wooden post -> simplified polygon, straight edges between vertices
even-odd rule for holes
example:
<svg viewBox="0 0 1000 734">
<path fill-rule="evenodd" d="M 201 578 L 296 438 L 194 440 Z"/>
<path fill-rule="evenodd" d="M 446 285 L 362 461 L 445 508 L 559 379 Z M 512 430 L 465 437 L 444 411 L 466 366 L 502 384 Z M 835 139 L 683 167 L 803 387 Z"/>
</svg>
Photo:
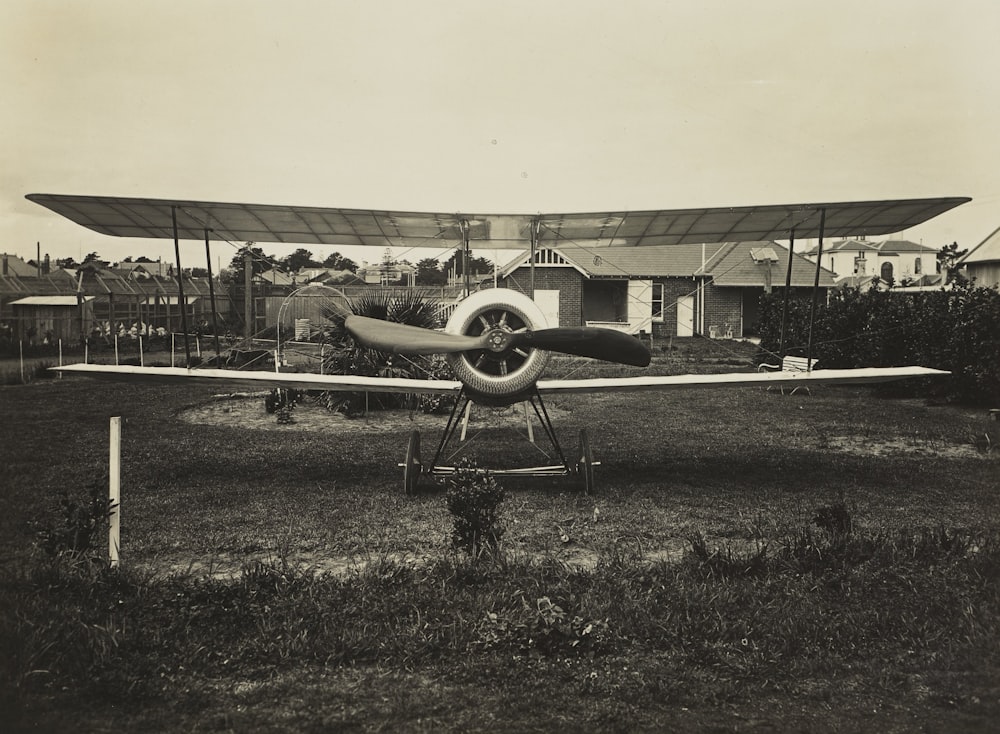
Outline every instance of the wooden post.
<svg viewBox="0 0 1000 734">
<path fill-rule="evenodd" d="M 175 367 L 175 334 L 171 331 L 171 367 Z"/>
<path fill-rule="evenodd" d="M 19 341 L 19 352 L 20 374 L 22 385 L 25 381 L 24 360 L 23 353 L 23 339 Z"/>
<path fill-rule="evenodd" d="M 119 366 L 119 343 L 117 331 L 114 339 L 115 353 L 115 364 Z"/>
<path fill-rule="evenodd" d="M 138 343 L 140 362 L 140 366 L 144 367 L 143 342 L 143 338 L 141 334 L 138 337 Z"/>
<path fill-rule="evenodd" d="M 112 568 L 118 567 L 120 562 L 120 451 L 121 439 L 121 417 L 110 417 L 109 465 L 109 506 L 111 513 L 109 519 L 109 554 L 110 564 Z"/>
<path fill-rule="evenodd" d="M 63 366 L 63 358 L 62 341 L 61 337 L 58 341 L 58 347 L 59 357 L 58 355 L 59 363 L 59 367 Z M 58 374 L 58 378 L 62 379 L 64 373 L 60 372 Z"/>
</svg>

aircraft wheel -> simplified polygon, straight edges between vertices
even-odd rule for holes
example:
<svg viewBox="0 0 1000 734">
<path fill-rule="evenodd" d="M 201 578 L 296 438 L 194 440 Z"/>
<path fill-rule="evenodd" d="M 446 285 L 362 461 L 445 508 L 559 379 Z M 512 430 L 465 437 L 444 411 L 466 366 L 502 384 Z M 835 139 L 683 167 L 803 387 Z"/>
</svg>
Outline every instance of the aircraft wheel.
<svg viewBox="0 0 1000 734">
<path fill-rule="evenodd" d="M 586 429 L 581 429 L 580 434 L 580 440 L 579 457 L 577 467 L 577 471 L 581 478 L 584 491 L 588 495 L 594 494 L 594 478 L 593 457 L 588 435 Z"/>
<path fill-rule="evenodd" d="M 415 430 L 411 432 L 409 438 L 403 472 L 404 490 L 406 495 L 411 495 L 415 494 L 417 485 L 422 468 L 420 457 L 420 439 L 419 432 Z"/>
</svg>

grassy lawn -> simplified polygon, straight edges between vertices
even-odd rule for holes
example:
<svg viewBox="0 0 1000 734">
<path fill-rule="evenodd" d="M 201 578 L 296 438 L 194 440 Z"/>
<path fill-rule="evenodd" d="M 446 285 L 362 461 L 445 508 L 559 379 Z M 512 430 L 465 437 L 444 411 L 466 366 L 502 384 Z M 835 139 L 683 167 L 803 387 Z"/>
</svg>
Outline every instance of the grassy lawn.
<svg viewBox="0 0 1000 734">
<path fill-rule="evenodd" d="M 144 387 L 64 379 L 0 388 L 3 454 L 0 599 L 0 721 L 6 730 L 143 731 L 993 731 L 1000 712 L 1000 463 L 973 448 L 987 411 L 883 397 L 861 388 L 821 388 L 795 397 L 749 389 L 565 397 L 552 405 L 561 441 L 572 450 L 581 427 L 591 433 L 599 492 L 585 497 L 571 480 L 504 479 L 506 535 L 501 553 L 475 563 L 450 548 L 451 521 L 443 488 L 428 486 L 415 497 L 404 497 L 399 467 L 409 429 L 405 417 L 381 431 L 377 415 L 318 429 L 304 417 L 321 409 L 302 405 L 300 423 L 266 429 L 246 426 L 248 411 L 263 413 L 263 399 L 230 401 L 217 422 L 196 422 L 191 411 L 213 403 L 211 390 Z M 108 418 L 123 415 L 122 569 L 116 573 L 49 559 L 36 547 L 32 521 L 54 524 L 64 494 L 81 500 L 93 483 L 106 481 Z M 511 466 L 536 451 L 507 429 L 487 427 L 468 451 L 483 465 Z M 692 364 L 682 351 L 656 364 L 663 371 L 733 370 L 724 354 Z M 846 508 L 852 531 L 838 534 L 813 523 L 821 508 Z M 433 449 L 444 421 L 424 434 L 425 453 Z"/>
</svg>

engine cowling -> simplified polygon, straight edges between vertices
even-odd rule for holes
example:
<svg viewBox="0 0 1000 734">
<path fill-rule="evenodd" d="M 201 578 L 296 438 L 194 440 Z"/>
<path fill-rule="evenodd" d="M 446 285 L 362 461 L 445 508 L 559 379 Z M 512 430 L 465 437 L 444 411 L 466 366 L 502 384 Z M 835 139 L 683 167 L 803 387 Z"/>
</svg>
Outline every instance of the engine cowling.
<svg viewBox="0 0 1000 734">
<path fill-rule="evenodd" d="M 517 402 L 526 394 L 542 375 L 549 358 L 549 352 L 532 348 L 512 346 L 501 350 L 480 350 L 447 354 L 446 358 L 456 378 L 461 381 L 476 400 L 489 403 L 506 404 Z M 504 341 L 504 335 L 527 329 L 533 331 L 546 328 L 548 324 L 540 308 L 526 294 L 506 289 L 487 289 L 470 295 L 459 304 L 449 319 L 445 328 L 448 333 L 478 337 L 484 334 L 494 336 L 498 342 Z"/>
</svg>

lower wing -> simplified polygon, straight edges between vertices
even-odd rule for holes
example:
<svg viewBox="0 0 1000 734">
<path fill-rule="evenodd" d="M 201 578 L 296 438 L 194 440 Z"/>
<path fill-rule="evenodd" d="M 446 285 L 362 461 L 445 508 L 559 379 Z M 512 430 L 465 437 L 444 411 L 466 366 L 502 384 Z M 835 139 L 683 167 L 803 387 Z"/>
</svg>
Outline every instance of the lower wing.
<svg viewBox="0 0 1000 734">
<path fill-rule="evenodd" d="M 190 369 L 179 367 L 147 367 L 114 365 L 76 364 L 51 368 L 56 371 L 115 381 L 169 384 L 198 382 L 205 384 L 295 388 L 340 391 L 356 391 L 406 393 L 458 394 L 462 386 L 460 381 L 275 372 L 214 369 Z M 689 388 L 715 388 L 776 385 L 843 384 L 862 384 L 886 382 L 914 377 L 927 377 L 951 374 L 941 370 L 913 366 L 904 367 L 819 370 L 807 372 L 735 373 L 699 375 L 650 376 L 538 381 L 538 392 L 549 395 L 603 392 L 620 392 L 654 390 L 662 391 Z"/>
<path fill-rule="evenodd" d="M 189 384 L 196 382 L 203 384 L 233 385 L 247 387 L 271 388 L 276 387 L 338 391 L 355 391 L 405 393 L 458 393 L 462 385 L 459 381 L 357 376 L 353 375 L 328 375 L 309 373 L 282 373 L 262 371 L 246 371 L 219 369 L 189 369 L 181 367 L 147 367 L 119 365 L 75 364 L 51 368 L 55 371 L 120 382 L 132 382 L 150 384 Z"/>
<path fill-rule="evenodd" d="M 862 384 L 886 382 L 913 377 L 926 377 L 950 374 L 949 372 L 925 367 L 908 366 L 903 367 L 818 370 L 807 372 L 731 373 L 698 375 L 694 374 L 565 380 L 540 380 L 537 385 L 539 392 L 547 395 L 600 392 L 621 392 L 655 390 L 662 391 L 689 388 L 713 388 L 782 385 L 794 386 L 814 384 Z"/>
</svg>

